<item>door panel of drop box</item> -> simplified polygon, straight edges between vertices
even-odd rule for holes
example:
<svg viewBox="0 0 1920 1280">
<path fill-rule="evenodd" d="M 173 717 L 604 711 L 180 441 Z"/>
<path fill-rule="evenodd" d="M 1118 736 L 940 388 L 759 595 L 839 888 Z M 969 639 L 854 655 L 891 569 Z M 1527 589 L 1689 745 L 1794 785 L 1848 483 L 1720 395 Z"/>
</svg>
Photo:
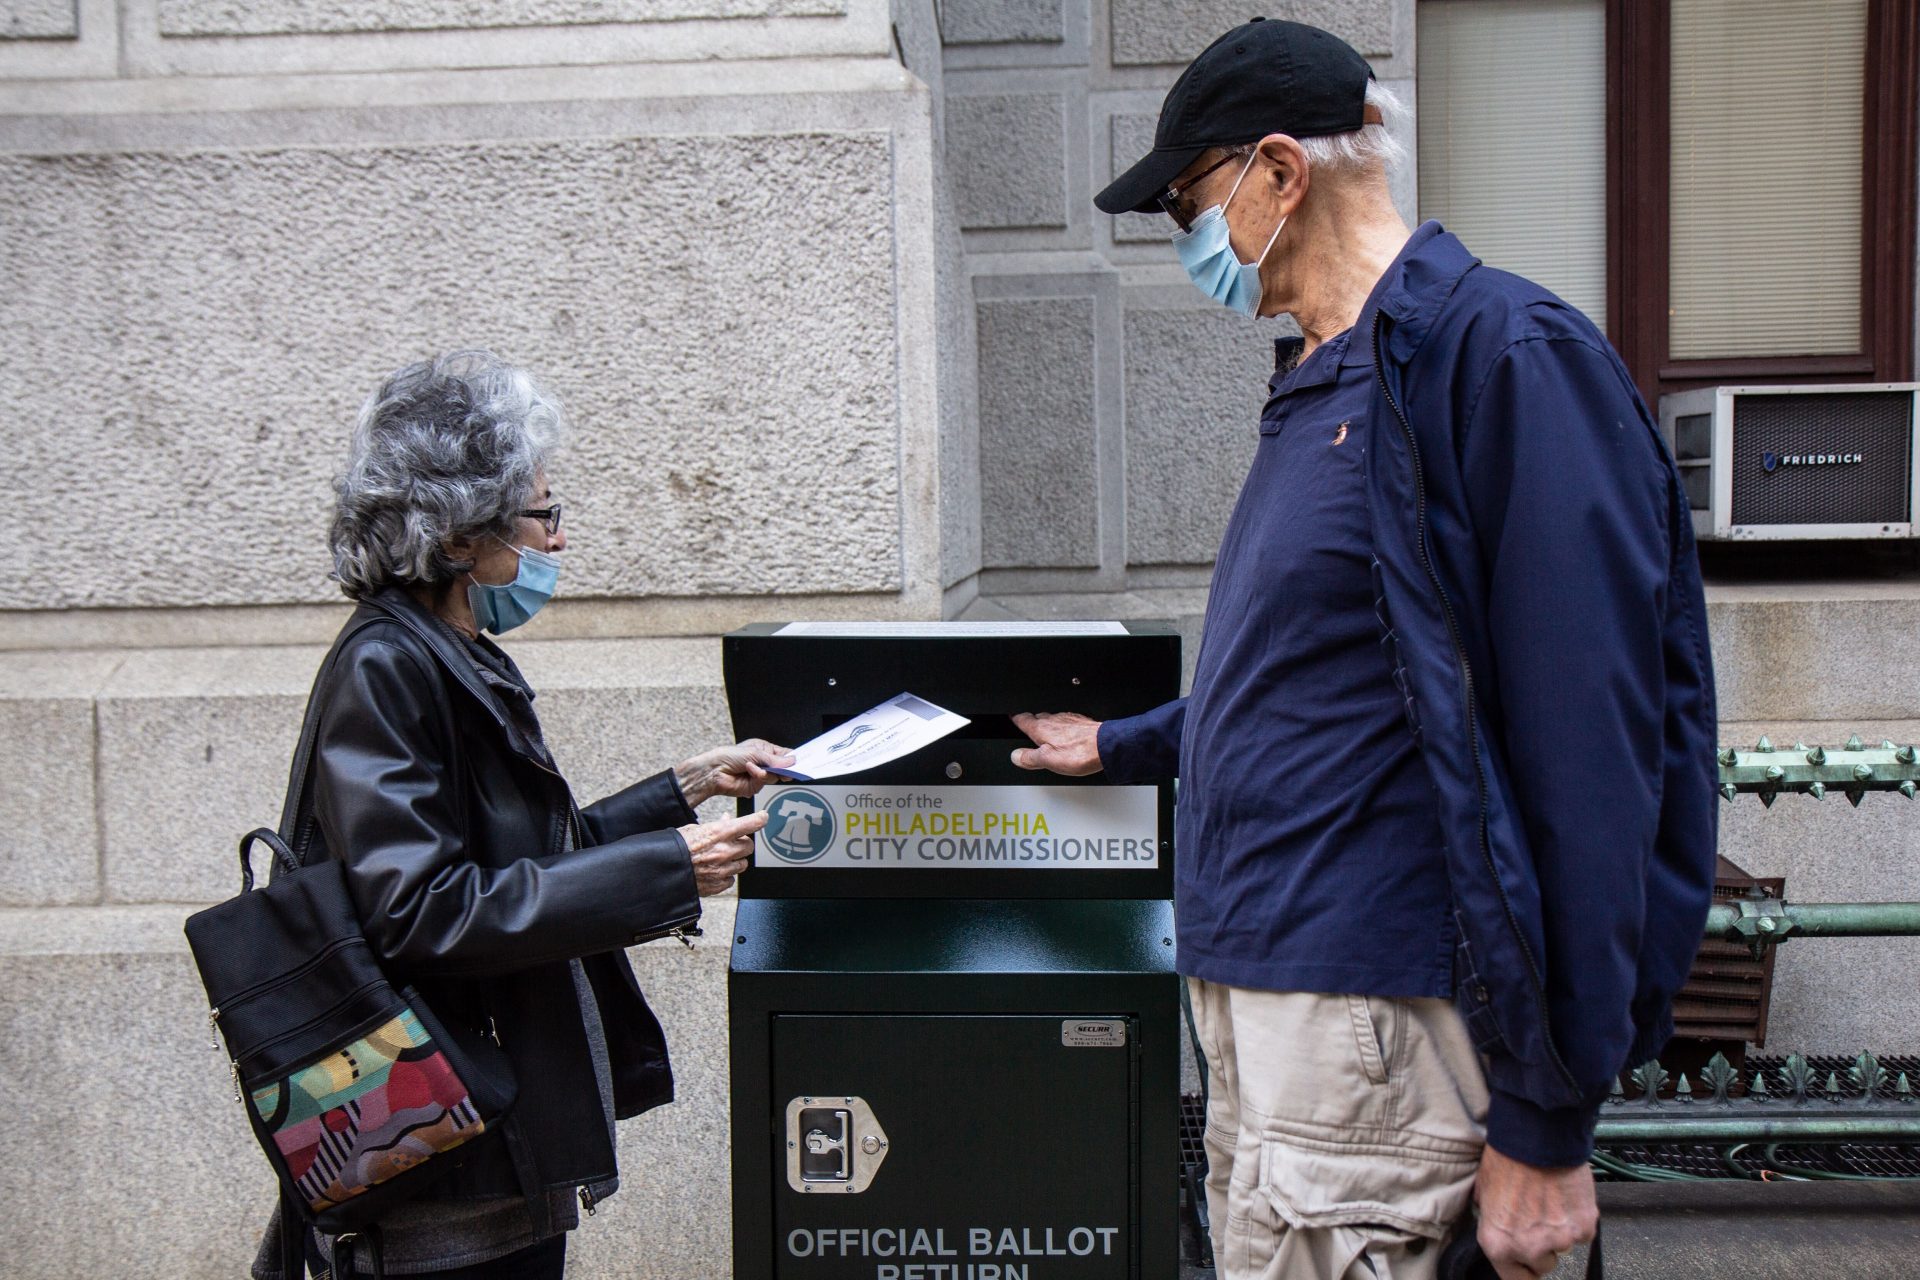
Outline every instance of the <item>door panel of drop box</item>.
<svg viewBox="0 0 1920 1280">
<path fill-rule="evenodd" d="M 774 1186 L 775 1274 L 785 1280 L 1107 1280 L 1132 1275 L 1137 1147 L 1135 1024 L 1122 1017 L 988 1016 L 776 1015 L 773 1020 L 771 1121 L 774 1131 L 766 1174 Z M 810 1096 L 826 1107 L 847 1096 L 864 1100 L 887 1139 L 886 1155 L 867 1189 L 855 1195 L 827 1185 L 802 1193 L 788 1184 L 787 1105 Z"/>
</svg>

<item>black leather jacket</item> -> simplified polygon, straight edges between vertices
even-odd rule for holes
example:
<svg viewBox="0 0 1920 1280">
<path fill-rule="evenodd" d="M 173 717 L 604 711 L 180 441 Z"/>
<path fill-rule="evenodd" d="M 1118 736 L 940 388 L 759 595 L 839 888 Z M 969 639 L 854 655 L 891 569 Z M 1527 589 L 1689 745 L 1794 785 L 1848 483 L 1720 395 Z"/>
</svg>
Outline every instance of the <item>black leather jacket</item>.
<svg viewBox="0 0 1920 1280">
<path fill-rule="evenodd" d="M 604 1182 L 615 1176 L 615 1162 L 569 960 L 580 957 L 598 1004 L 611 1062 L 616 1115 L 623 1118 L 672 1100 L 672 1080 L 662 1028 L 644 1000 L 622 947 L 693 926 L 701 911 L 687 846 L 674 828 L 696 820 L 668 771 L 581 810 L 543 745 L 524 731 L 461 645 L 406 593 L 390 588 L 361 603 L 337 641 L 312 695 L 319 721 L 313 777 L 310 857 L 337 853 L 369 939 L 385 958 L 390 977 L 413 986 L 477 1063 L 510 1063 L 519 1094 L 499 1139 L 486 1140 L 428 1193 L 432 1199 L 527 1194 Z"/>
</svg>

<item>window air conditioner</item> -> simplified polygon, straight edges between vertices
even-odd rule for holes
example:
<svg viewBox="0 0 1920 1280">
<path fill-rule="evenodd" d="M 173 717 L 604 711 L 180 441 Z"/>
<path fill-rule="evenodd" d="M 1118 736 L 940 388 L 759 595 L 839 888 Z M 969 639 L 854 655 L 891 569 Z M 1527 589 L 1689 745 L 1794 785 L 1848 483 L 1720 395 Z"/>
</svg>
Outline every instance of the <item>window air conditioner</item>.
<svg viewBox="0 0 1920 1280">
<path fill-rule="evenodd" d="M 1660 397 L 1660 425 L 1679 466 L 1699 541 L 1911 538 L 1920 522 L 1914 503 L 1920 488 L 1920 438 L 1915 431 L 1917 383 L 1709 387 Z"/>
</svg>

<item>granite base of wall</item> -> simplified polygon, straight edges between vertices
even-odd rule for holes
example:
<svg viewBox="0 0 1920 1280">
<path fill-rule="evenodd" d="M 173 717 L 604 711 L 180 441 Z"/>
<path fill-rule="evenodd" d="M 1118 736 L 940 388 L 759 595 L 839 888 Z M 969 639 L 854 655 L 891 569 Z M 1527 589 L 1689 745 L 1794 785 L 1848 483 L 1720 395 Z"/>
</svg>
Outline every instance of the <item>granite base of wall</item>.
<svg viewBox="0 0 1920 1280">
<path fill-rule="evenodd" d="M 120 1280 L 229 1280 L 244 1275 L 275 1195 L 272 1178 L 233 1097 L 224 1058 L 208 1046 L 205 997 L 179 930 L 189 907 L 137 907 L 0 911 L 0 1104 L 10 1121 L 0 1128 L 0 1193 L 8 1207 L 5 1275 L 30 1280 L 112 1275 Z M 619 1136 L 624 1188 L 573 1237 L 568 1274 L 578 1280 L 722 1280 L 731 1274 L 727 1143 L 725 969 L 734 903 L 723 897 L 708 902 L 708 941 L 691 951 L 669 941 L 635 948 L 629 957 L 669 1037 L 680 1095 L 675 1103 L 622 1124 Z"/>
</svg>

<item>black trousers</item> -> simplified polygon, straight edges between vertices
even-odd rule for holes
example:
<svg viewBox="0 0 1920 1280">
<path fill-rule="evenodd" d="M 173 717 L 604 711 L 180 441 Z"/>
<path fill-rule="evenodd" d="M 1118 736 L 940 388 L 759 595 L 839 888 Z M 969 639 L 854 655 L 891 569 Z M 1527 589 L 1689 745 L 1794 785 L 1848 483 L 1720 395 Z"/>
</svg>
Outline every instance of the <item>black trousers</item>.
<svg viewBox="0 0 1920 1280">
<path fill-rule="evenodd" d="M 479 1264 L 447 1270 L 419 1274 L 407 1280 L 563 1280 L 567 1234 L 562 1232 L 550 1238 L 508 1255 Z M 308 1264 L 311 1275 L 318 1277 L 329 1273 L 310 1236 L 308 1242 Z"/>
</svg>

